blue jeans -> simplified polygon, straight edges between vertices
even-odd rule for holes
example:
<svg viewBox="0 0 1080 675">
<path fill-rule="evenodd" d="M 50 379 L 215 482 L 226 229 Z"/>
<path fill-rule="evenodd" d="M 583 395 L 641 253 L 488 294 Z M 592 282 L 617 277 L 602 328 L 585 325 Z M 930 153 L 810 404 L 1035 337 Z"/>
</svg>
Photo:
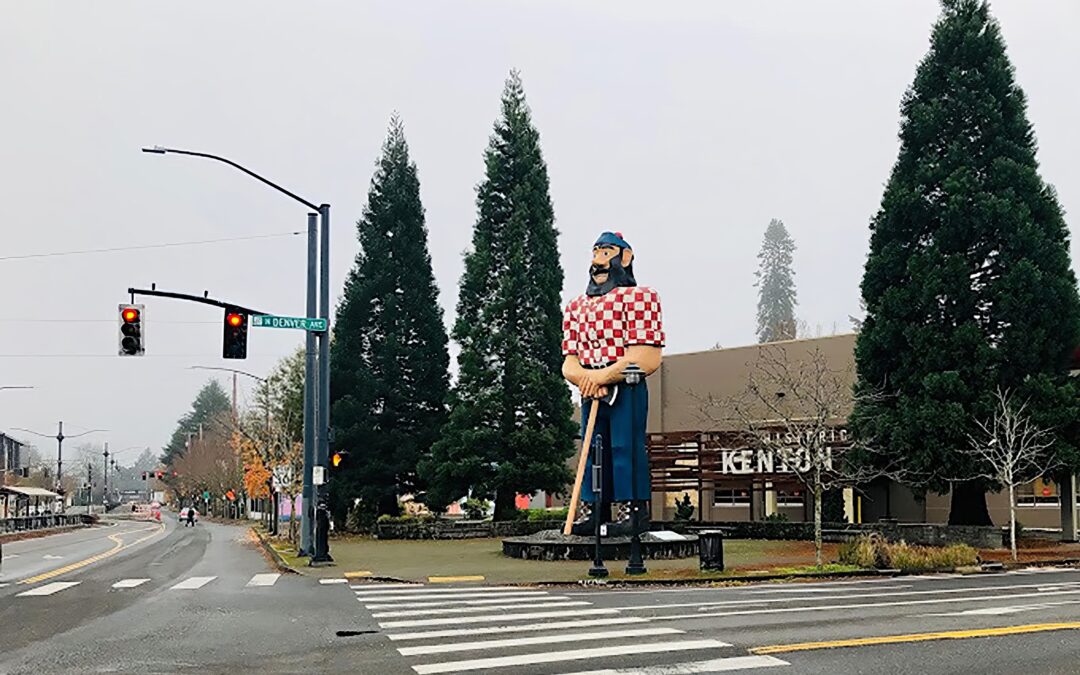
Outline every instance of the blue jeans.
<svg viewBox="0 0 1080 675">
<path fill-rule="evenodd" d="M 581 433 L 583 437 L 592 405 L 600 405 L 593 436 L 600 436 L 603 448 L 602 469 L 603 473 L 601 503 L 608 503 L 650 499 L 651 495 L 649 464 L 646 449 L 646 427 L 648 411 L 648 390 L 645 382 L 632 386 L 624 384 L 617 385 L 619 390 L 613 406 L 603 402 L 587 401 L 582 407 Z M 590 440 L 583 438 L 582 443 L 590 446 L 588 463 L 583 481 L 581 500 L 592 503 L 595 499 L 592 484 L 593 451 Z"/>
</svg>

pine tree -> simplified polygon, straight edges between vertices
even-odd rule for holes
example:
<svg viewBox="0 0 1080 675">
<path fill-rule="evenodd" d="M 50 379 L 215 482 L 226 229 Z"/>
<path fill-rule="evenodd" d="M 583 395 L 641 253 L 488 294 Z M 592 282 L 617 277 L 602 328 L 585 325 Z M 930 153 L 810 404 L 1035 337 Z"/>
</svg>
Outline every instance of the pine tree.
<svg viewBox="0 0 1080 675">
<path fill-rule="evenodd" d="M 760 263 L 759 269 L 755 274 L 758 280 L 755 284 L 759 292 L 757 315 L 757 335 L 759 344 L 796 338 L 796 322 L 793 309 L 797 303 L 792 260 L 795 245 L 782 221 L 773 218 L 766 229 L 762 247 L 758 255 Z"/>
<path fill-rule="evenodd" d="M 331 480 L 331 506 L 341 522 L 357 496 L 368 514 L 398 514 L 397 496 L 420 489 L 416 474 L 417 462 L 429 452 L 444 420 L 449 383 L 447 339 L 432 268 L 416 166 L 410 159 L 402 122 L 396 115 L 390 122 L 389 131 L 369 189 L 367 205 L 356 227 L 361 249 L 346 281 L 343 299 L 337 311 L 331 361 L 331 396 L 334 449 L 349 451 L 349 460 Z"/>
<path fill-rule="evenodd" d="M 192 404 L 192 408 L 180 418 L 168 445 L 164 449 L 161 459 L 164 464 L 170 465 L 184 453 L 187 447 L 189 434 L 197 434 L 201 426 L 205 427 L 215 421 L 222 415 L 230 413 L 232 408 L 231 400 L 217 380 L 211 379 L 202 387 Z"/>
<path fill-rule="evenodd" d="M 426 502 L 435 509 L 464 496 L 495 497 L 495 519 L 507 518 L 513 511 L 515 493 L 563 490 L 569 478 L 566 461 L 573 451 L 574 430 L 568 389 L 561 375 L 561 290 L 563 282 L 546 167 L 519 76 L 512 71 L 502 95 L 502 112 L 485 153 L 486 175 L 477 192 L 478 215 L 461 282 L 453 338 L 460 344 L 458 383 L 451 395 L 451 413 L 431 459 L 421 466 L 431 485 Z"/>
<path fill-rule="evenodd" d="M 944 493 L 954 478 L 950 523 L 990 524 L 985 501 L 987 484 L 970 478 L 980 472 L 964 454 L 975 420 L 985 420 L 993 412 L 993 394 L 999 387 L 1019 392 L 1041 416 L 1037 423 L 1064 431 L 1076 422 L 1076 392 L 1067 377 L 1068 359 L 1080 339 L 1080 306 L 1068 252 L 1068 232 L 1055 193 L 1038 175 L 1033 130 L 1027 119 L 1025 96 L 1016 83 L 998 24 L 983 0 L 943 0 L 943 13 L 933 29 L 930 53 L 922 61 L 901 106 L 900 152 L 871 227 L 871 244 L 861 288 L 868 312 L 855 349 L 861 390 L 885 394 L 857 406 L 852 420 L 858 432 L 905 459 L 921 487 Z M 1054 450 L 1072 461 L 1075 451 L 1062 433 Z"/>
</svg>

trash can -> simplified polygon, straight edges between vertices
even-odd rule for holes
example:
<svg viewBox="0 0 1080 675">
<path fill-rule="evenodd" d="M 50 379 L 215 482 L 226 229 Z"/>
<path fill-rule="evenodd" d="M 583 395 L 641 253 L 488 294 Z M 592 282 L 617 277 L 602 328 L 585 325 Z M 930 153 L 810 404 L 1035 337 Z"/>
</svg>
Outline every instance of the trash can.
<svg viewBox="0 0 1080 675">
<path fill-rule="evenodd" d="M 708 530 L 698 532 L 699 563 L 701 570 L 724 571 L 723 539 L 723 532 L 719 530 Z"/>
</svg>

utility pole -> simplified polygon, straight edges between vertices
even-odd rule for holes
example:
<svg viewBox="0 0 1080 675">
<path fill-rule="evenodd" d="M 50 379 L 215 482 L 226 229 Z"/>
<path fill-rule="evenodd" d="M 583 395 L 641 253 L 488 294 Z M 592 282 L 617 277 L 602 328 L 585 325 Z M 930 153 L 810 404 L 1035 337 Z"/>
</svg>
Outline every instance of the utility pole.
<svg viewBox="0 0 1080 675">
<path fill-rule="evenodd" d="M 330 428 L 329 416 L 330 394 L 330 374 L 329 370 L 330 358 L 330 288 L 329 264 L 330 248 L 329 228 L 330 204 L 323 204 L 319 206 L 320 219 L 320 286 L 319 317 L 326 319 L 327 330 L 319 334 L 318 380 L 318 441 L 315 465 L 322 468 L 321 472 L 324 477 L 328 475 L 329 440 Z M 324 532 L 319 536 L 313 538 L 315 549 L 310 563 L 325 563 L 332 562 L 328 548 L 328 533 Z M 329 522 L 328 514 L 318 512 L 327 510 L 326 497 L 327 488 L 323 488 L 315 505 L 317 517 L 313 519 L 313 524 L 324 523 L 322 527 L 327 527 Z"/>
<path fill-rule="evenodd" d="M 105 442 L 103 454 L 104 458 L 103 487 L 102 506 L 103 504 L 103 514 L 107 511 L 108 474 L 109 462 L 109 457 L 108 442 Z"/>
<path fill-rule="evenodd" d="M 55 437 L 40 432 L 18 427 L 13 427 L 13 429 L 29 433 L 46 438 L 55 438 L 57 442 L 57 465 L 56 488 L 58 493 L 62 493 L 62 484 L 61 480 L 62 474 L 62 442 L 67 438 L 75 438 L 93 433 L 103 432 L 108 430 L 95 429 L 71 436 L 65 436 L 63 433 L 63 422 L 59 420 L 57 433 Z"/>
<path fill-rule="evenodd" d="M 310 556 L 313 552 L 313 510 L 315 491 L 313 484 L 313 471 L 316 455 L 316 383 L 317 375 L 316 352 L 316 336 L 309 330 L 306 335 L 305 350 L 304 407 L 304 447 L 301 524 L 301 539 L 300 556 Z M 308 269 L 306 311 L 308 316 L 315 316 L 317 304 L 317 265 L 318 251 L 317 228 L 317 214 L 309 213 L 307 217 L 307 257 Z"/>
</svg>

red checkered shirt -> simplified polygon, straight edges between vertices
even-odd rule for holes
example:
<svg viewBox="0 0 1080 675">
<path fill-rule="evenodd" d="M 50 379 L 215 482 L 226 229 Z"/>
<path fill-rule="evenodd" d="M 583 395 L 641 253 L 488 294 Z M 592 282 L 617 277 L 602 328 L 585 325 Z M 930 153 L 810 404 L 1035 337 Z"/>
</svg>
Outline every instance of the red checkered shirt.
<svg viewBox="0 0 1080 675">
<path fill-rule="evenodd" d="M 570 302 L 564 311 L 562 351 L 564 355 L 576 355 L 583 366 L 605 366 L 616 361 L 624 355 L 627 347 L 637 345 L 664 346 L 665 338 L 662 325 L 661 303 L 658 294 L 652 289 L 645 287 L 619 287 L 601 296 L 581 295 Z"/>
</svg>

